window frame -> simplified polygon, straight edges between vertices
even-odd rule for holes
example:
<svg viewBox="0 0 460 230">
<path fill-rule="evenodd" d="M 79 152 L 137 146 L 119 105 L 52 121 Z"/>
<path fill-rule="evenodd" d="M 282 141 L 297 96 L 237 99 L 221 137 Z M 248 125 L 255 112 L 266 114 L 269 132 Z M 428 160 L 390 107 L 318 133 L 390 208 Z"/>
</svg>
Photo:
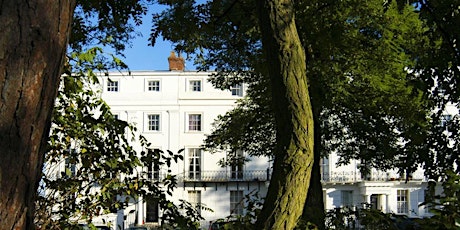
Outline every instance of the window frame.
<svg viewBox="0 0 460 230">
<path fill-rule="evenodd" d="M 186 131 L 189 132 L 203 132 L 203 113 L 199 113 L 191 112 L 186 114 Z M 198 121 L 197 121 L 190 119 L 194 116 L 199 116 L 199 124 L 197 123 Z M 193 122 L 195 123 L 190 123 Z"/>
<path fill-rule="evenodd" d="M 154 162 L 151 163 L 146 166 L 146 171 L 147 177 L 149 180 L 153 180 L 156 181 L 160 180 L 160 174 L 161 168 L 160 164 L 154 164 Z M 158 147 L 153 147 L 155 148 L 151 148 L 147 149 L 148 154 L 151 156 L 156 156 L 153 154 L 157 151 L 161 151 L 162 150 Z"/>
<path fill-rule="evenodd" d="M 145 118 L 145 132 L 161 132 L 161 115 L 160 113 L 156 113 L 152 112 L 153 113 L 146 113 Z M 151 129 L 151 127 L 154 127 L 154 124 L 152 124 L 153 120 L 151 120 L 150 116 L 156 116 L 158 117 L 157 124 L 157 129 Z"/>
<path fill-rule="evenodd" d="M 397 206 L 397 210 L 396 210 L 398 214 L 408 214 L 409 210 L 409 190 L 405 189 L 398 189 L 397 192 L 396 196 Z"/>
<path fill-rule="evenodd" d="M 231 164 L 230 167 L 230 174 L 231 172 L 230 178 L 233 180 L 242 180 L 244 177 L 244 162 L 239 162 L 236 164 Z M 235 158 L 238 158 L 238 160 L 242 159 L 244 161 L 245 158 L 244 153 L 241 149 L 237 149 L 232 153 L 230 153 L 235 155 Z"/>
<path fill-rule="evenodd" d="M 354 205 L 353 200 L 353 190 L 341 190 L 341 202 L 342 206 L 347 207 L 352 207 Z"/>
<path fill-rule="evenodd" d="M 203 87 L 202 80 L 200 79 L 189 79 L 188 82 L 188 90 L 191 92 L 201 92 L 203 91 Z M 199 83 L 199 85 L 198 86 L 193 83 Z M 197 87 L 199 88 L 196 88 Z"/>
<path fill-rule="evenodd" d="M 145 91 L 152 92 L 160 92 L 161 90 L 161 80 L 157 79 L 146 79 L 146 87 Z M 159 85 L 154 86 L 152 85 L 151 87 L 150 83 L 153 82 L 155 82 Z M 153 90 L 153 89 L 157 89 L 158 90 Z"/>
<path fill-rule="evenodd" d="M 188 162 L 187 168 L 188 170 L 188 178 L 192 180 L 200 180 L 201 178 L 203 162 L 203 158 L 202 149 L 200 148 L 195 148 L 191 147 L 193 148 L 188 148 L 187 152 Z"/>
<path fill-rule="evenodd" d="M 201 199 L 202 201 L 201 191 L 199 190 L 188 190 L 188 202 L 193 206 L 191 207 L 195 207 L 197 212 L 200 214 L 201 214 L 201 208 L 198 207 L 201 206 L 202 202 Z"/>
<path fill-rule="evenodd" d="M 146 214 L 145 218 L 146 222 L 149 222 L 158 223 L 160 214 L 159 203 L 157 200 L 153 199 L 146 199 Z"/>
<path fill-rule="evenodd" d="M 243 94 L 243 85 L 241 84 L 235 84 L 231 86 L 230 85 L 230 89 L 232 96 L 236 96 L 241 97 Z"/>
<path fill-rule="evenodd" d="M 237 215 L 244 215 L 244 191 L 242 190 L 230 190 L 230 215 L 236 214 Z"/>
<path fill-rule="evenodd" d="M 107 82 L 106 87 L 106 91 L 109 92 L 119 92 L 120 90 L 120 86 L 118 78 L 117 80 L 108 79 Z M 113 84 L 115 85 L 112 85 Z"/>
</svg>

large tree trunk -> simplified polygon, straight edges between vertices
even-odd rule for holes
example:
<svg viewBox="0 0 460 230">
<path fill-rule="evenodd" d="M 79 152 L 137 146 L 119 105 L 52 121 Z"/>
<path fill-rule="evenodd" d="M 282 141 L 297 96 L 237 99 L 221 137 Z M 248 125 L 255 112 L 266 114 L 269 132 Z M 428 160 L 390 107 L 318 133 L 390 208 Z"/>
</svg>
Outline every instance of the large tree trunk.
<svg viewBox="0 0 460 230">
<path fill-rule="evenodd" d="M 0 4 L 0 30 L 2 34 L 0 38 L 0 152 L 2 158 L 0 162 L 0 217 L 1 229 L 34 229 L 33 220 L 35 207 L 34 200 L 41 173 L 45 148 L 50 126 L 51 113 L 57 92 L 61 70 L 65 54 L 75 4 L 75 0 L 2 0 Z"/>
<path fill-rule="evenodd" d="M 323 197 L 323 193 L 321 181 L 321 164 L 320 166 L 321 154 L 323 151 L 320 115 L 323 110 L 323 103 L 324 94 L 322 84 L 319 82 L 321 78 L 317 76 L 309 77 L 309 91 L 311 96 L 311 100 L 314 122 L 314 162 L 312 170 L 310 185 L 307 198 L 302 215 L 302 224 L 310 223 L 315 225 L 320 230 L 325 229 L 325 211 Z"/>
<path fill-rule="evenodd" d="M 315 129 L 314 138 L 314 162 L 311 175 L 310 186 L 308 191 L 308 195 L 304 207 L 303 211 L 302 216 L 303 223 L 310 223 L 316 226 L 320 230 L 325 229 L 325 213 L 321 180 L 321 171 L 320 167 L 321 151 L 321 131 L 317 117 L 318 118 L 319 114 L 314 111 L 314 131 Z M 313 110 L 315 111 L 315 104 L 312 99 Z"/>
<path fill-rule="evenodd" d="M 313 118 L 307 83 L 305 53 L 302 46 L 295 26 L 293 5 L 291 1 L 285 0 L 268 0 L 266 1 L 258 1 L 258 9 L 264 54 L 269 67 L 268 71 L 271 81 L 273 104 L 276 126 L 277 143 L 275 150 L 275 158 L 273 168 L 273 173 L 265 202 L 256 224 L 256 229 L 293 229 L 297 224 L 305 203 L 310 182 L 311 171 L 313 164 Z"/>
</svg>

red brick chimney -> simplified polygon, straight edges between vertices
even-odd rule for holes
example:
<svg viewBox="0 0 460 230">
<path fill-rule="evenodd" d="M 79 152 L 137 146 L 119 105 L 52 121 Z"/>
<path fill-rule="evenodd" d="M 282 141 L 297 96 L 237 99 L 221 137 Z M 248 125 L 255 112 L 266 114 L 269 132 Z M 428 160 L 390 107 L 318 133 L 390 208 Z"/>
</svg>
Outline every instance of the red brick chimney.
<svg viewBox="0 0 460 230">
<path fill-rule="evenodd" d="M 176 57 L 175 52 L 173 51 L 171 51 L 171 53 L 169 57 L 168 58 L 169 66 L 169 70 L 172 71 L 184 71 L 185 64 L 184 59 L 183 57 Z"/>
</svg>

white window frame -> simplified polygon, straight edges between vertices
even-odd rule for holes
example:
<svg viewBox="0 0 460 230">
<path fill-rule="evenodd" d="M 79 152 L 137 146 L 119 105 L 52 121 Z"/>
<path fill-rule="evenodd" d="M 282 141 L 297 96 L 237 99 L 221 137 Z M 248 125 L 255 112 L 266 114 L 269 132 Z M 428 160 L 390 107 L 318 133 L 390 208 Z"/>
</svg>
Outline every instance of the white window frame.
<svg viewBox="0 0 460 230">
<path fill-rule="evenodd" d="M 203 130 L 203 114 L 201 113 L 197 113 L 191 112 L 186 114 L 186 131 L 189 132 L 202 132 Z M 199 125 L 190 123 L 195 121 L 191 120 L 192 116 L 199 116 L 200 120 L 199 121 Z"/>
<path fill-rule="evenodd" d="M 398 189 L 397 192 L 397 213 L 404 214 L 408 214 L 409 208 L 409 190 L 405 189 Z"/>
<path fill-rule="evenodd" d="M 199 190 L 189 190 L 188 193 L 188 200 L 192 207 L 196 208 L 196 210 L 200 215 L 201 213 L 201 208 L 198 206 L 201 206 L 201 191 Z"/>
<path fill-rule="evenodd" d="M 106 90 L 108 92 L 118 92 L 120 91 L 120 87 L 119 80 L 117 80 L 107 79 Z"/>
<path fill-rule="evenodd" d="M 203 91 L 203 87 L 202 80 L 200 79 L 189 79 L 188 82 L 188 90 L 191 92 L 199 92 Z M 198 83 L 198 85 L 194 84 L 197 83 Z"/>
<path fill-rule="evenodd" d="M 151 180 L 159 180 L 160 178 L 160 165 L 158 164 L 154 164 L 152 163 L 151 165 L 147 165 L 146 168 L 146 170 L 147 178 Z M 158 147 L 154 147 L 154 148 L 147 149 L 148 153 L 149 154 L 153 154 L 154 151 L 160 150 L 162 149 Z"/>
<path fill-rule="evenodd" d="M 155 112 L 149 112 L 144 114 L 145 119 L 144 126 L 144 131 L 147 132 L 161 132 L 161 122 L 162 118 L 161 113 Z M 158 116 L 158 125 L 157 123 L 158 128 L 157 130 L 155 129 L 151 129 L 152 126 L 153 128 L 153 124 L 150 123 L 153 122 L 150 118 L 150 116 Z"/>
<path fill-rule="evenodd" d="M 161 90 L 161 81 L 158 79 L 146 79 L 145 87 L 146 85 L 145 91 L 152 92 L 160 92 Z M 158 84 L 159 85 L 150 85 L 151 82 L 154 82 Z"/>
<path fill-rule="evenodd" d="M 347 207 L 352 207 L 353 205 L 353 190 L 341 190 L 341 202 L 342 206 Z"/>
<path fill-rule="evenodd" d="M 230 90 L 232 94 L 232 96 L 242 96 L 243 94 L 243 85 L 241 84 L 235 84 L 230 87 Z"/>
<path fill-rule="evenodd" d="M 234 164 L 230 165 L 231 179 L 234 180 L 239 180 L 243 179 L 244 175 L 244 163 L 240 164 Z M 238 149 L 232 154 L 234 154 L 239 158 L 244 158 L 244 153 L 243 151 Z"/>
<path fill-rule="evenodd" d="M 188 160 L 187 171 L 188 169 L 188 178 L 194 180 L 200 180 L 201 178 L 202 169 L 203 163 L 203 158 L 202 149 L 198 148 L 188 148 L 187 152 Z"/>
<path fill-rule="evenodd" d="M 239 215 L 243 215 L 244 213 L 244 192 L 241 190 L 230 190 L 230 215 L 234 214 Z"/>
</svg>

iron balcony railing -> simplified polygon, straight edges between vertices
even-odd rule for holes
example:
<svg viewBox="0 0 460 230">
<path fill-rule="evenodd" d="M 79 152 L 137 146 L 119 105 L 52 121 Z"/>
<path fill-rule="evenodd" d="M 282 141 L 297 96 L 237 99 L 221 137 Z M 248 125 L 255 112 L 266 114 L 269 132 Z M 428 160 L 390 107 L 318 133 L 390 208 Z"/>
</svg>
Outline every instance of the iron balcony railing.
<svg viewBox="0 0 460 230">
<path fill-rule="evenodd" d="M 341 171 L 343 172 L 338 172 L 322 173 L 322 182 L 329 183 L 327 182 L 334 183 L 347 183 L 367 181 L 389 181 L 406 180 L 406 176 L 394 173 L 382 172 L 381 171 L 373 172 L 363 177 L 360 172 Z M 422 173 L 413 173 L 408 178 L 409 180 L 420 181 L 425 181 L 426 179 Z"/>
<path fill-rule="evenodd" d="M 271 170 L 268 169 L 264 170 L 254 170 L 232 171 L 221 170 L 209 171 L 187 171 L 180 174 L 175 177 L 181 182 L 213 182 L 252 181 L 269 181 L 271 177 Z M 360 172 L 353 172 L 347 171 L 333 172 L 335 171 L 328 173 L 322 173 L 321 180 L 324 183 L 350 183 L 366 181 L 405 181 L 406 179 L 405 175 L 400 175 L 396 173 L 392 173 L 379 171 L 375 171 L 363 177 Z M 155 171 L 156 172 L 147 172 L 144 174 L 146 178 L 159 181 L 165 178 L 168 173 Z M 409 181 L 426 181 L 426 179 L 422 173 L 413 173 L 408 177 Z"/>
<path fill-rule="evenodd" d="M 180 181 L 189 182 L 221 182 L 244 181 L 244 182 L 251 181 L 270 181 L 270 170 L 268 169 L 266 170 L 254 170 L 232 171 L 188 171 L 183 174 L 179 179 Z"/>
</svg>

